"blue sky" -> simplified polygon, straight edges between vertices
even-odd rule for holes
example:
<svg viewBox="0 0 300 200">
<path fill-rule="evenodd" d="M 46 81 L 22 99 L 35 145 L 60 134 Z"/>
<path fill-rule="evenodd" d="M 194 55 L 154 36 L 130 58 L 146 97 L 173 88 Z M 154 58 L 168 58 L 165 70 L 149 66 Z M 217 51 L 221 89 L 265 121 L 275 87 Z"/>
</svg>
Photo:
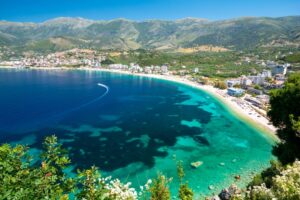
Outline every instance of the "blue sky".
<svg viewBox="0 0 300 200">
<path fill-rule="evenodd" d="M 99 20 L 102 19 L 126 18 L 134 20 L 157 19 L 176 19 L 188 17 L 206 18 L 211 20 L 226 19 L 244 16 L 264 16 L 273 17 L 295 15 L 300 15 L 300 0 L 205 0 L 141 0 L 98 0 L 0 0 L 0 20 L 19 21 L 25 21 L 40 22 L 51 18 L 60 17 L 80 17 Z"/>
</svg>

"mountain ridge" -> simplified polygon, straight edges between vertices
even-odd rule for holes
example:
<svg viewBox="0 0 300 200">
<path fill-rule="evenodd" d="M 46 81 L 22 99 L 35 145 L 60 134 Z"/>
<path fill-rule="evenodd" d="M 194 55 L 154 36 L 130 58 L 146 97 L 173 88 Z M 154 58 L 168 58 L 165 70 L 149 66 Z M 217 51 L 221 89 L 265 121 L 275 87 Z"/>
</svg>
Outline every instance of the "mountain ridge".
<svg viewBox="0 0 300 200">
<path fill-rule="evenodd" d="M 24 21 L 24 22 L 15 21 L 3 20 L 0 19 L 0 22 L 19 23 L 35 24 L 39 24 L 47 22 L 47 21 L 64 20 L 74 19 L 98 22 L 108 22 L 118 20 L 122 20 L 136 22 L 158 21 L 175 21 L 188 19 L 193 20 L 201 20 L 213 22 L 220 21 L 231 21 L 235 20 L 252 19 L 261 19 L 259 18 L 274 19 L 288 18 L 292 17 L 292 18 L 296 17 L 300 17 L 300 15 L 290 15 L 286 16 L 274 17 L 263 16 L 259 17 L 253 16 L 244 16 L 231 18 L 225 19 L 221 19 L 213 20 L 205 18 L 191 17 L 187 17 L 170 20 L 160 19 L 152 18 L 154 19 L 136 20 L 135 20 L 127 18 L 117 18 L 105 20 L 103 19 L 90 19 L 78 16 L 76 17 L 72 17 L 64 16 L 56 17 L 45 20 L 41 22 Z"/>
<path fill-rule="evenodd" d="M 141 48 L 146 49 L 176 49 L 184 47 L 188 48 L 197 46 L 206 45 L 220 46 L 231 49 L 243 49 L 254 48 L 267 45 L 277 40 L 287 44 L 293 44 L 299 47 L 300 41 L 300 16 L 274 17 L 245 17 L 213 21 L 200 18 L 186 18 L 174 20 L 153 20 L 135 21 L 122 18 L 110 20 L 92 20 L 79 17 L 62 17 L 50 19 L 40 23 L 0 21 L 0 46 L 4 46 L 26 50 L 40 50 L 38 45 L 43 44 L 43 51 L 47 51 L 47 43 L 51 44 L 54 38 L 63 38 L 69 45 L 66 47 L 60 45 L 61 49 L 55 49 L 52 44 L 52 50 L 64 50 L 70 47 L 108 49 L 122 49 L 124 50 Z"/>
</svg>

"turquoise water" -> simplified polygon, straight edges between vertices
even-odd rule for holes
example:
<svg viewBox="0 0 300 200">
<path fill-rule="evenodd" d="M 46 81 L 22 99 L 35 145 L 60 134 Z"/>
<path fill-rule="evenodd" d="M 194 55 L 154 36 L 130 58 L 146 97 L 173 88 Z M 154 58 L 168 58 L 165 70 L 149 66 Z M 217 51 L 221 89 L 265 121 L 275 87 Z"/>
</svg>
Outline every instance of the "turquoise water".
<svg viewBox="0 0 300 200">
<path fill-rule="evenodd" d="M 218 191 L 234 182 L 234 175 L 241 175 L 241 180 L 238 185 L 243 186 L 250 180 L 250 176 L 268 166 L 273 142 L 267 135 L 252 127 L 229 112 L 217 99 L 202 91 L 177 83 L 149 78 L 104 72 L 49 70 L 16 70 L 0 69 L 0 142 L 4 142 L 30 144 L 33 153 L 39 152 L 41 148 L 41 142 L 45 136 L 55 133 L 68 151 L 74 164 L 69 170 L 71 175 L 76 168 L 86 168 L 92 165 L 99 166 L 103 175 L 111 175 L 124 181 L 131 181 L 135 187 L 145 183 L 147 179 L 155 177 L 159 171 L 174 179 L 171 184 L 172 196 L 177 196 L 178 179 L 176 173 L 176 160 L 182 160 L 188 182 L 197 195 L 207 195 Z M 204 162 L 198 169 L 191 168 L 190 163 L 196 161 Z M 215 190 L 208 190 L 209 185 L 213 185 Z"/>
</svg>

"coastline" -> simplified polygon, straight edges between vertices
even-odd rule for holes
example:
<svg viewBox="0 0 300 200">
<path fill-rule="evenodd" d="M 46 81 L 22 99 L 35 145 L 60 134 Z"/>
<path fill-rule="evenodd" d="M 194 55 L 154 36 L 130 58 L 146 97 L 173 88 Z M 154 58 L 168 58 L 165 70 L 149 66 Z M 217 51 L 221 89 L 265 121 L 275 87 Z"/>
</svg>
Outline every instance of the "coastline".
<svg viewBox="0 0 300 200">
<path fill-rule="evenodd" d="M 57 68 L 53 67 L 31 67 L 28 69 L 43 70 L 73 70 L 96 71 L 100 71 L 107 72 L 124 74 L 128 75 L 139 76 L 157 79 L 169 81 L 182 84 L 190 87 L 198 89 L 207 93 L 215 98 L 221 102 L 227 110 L 233 114 L 236 117 L 247 123 L 266 134 L 275 141 L 279 140 L 276 134 L 276 128 L 270 124 L 269 120 L 264 117 L 255 111 L 250 112 L 249 110 L 246 110 L 240 106 L 238 102 L 237 103 L 238 98 L 226 95 L 226 90 L 221 90 L 208 85 L 201 85 L 185 78 L 177 76 L 171 75 L 148 74 L 140 73 L 132 73 L 127 71 L 111 69 L 96 68 L 88 68 L 86 67 L 77 69 L 64 67 Z M 18 67 L 4 66 L 0 66 L 0 68 L 11 69 L 18 69 Z"/>
<path fill-rule="evenodd" d="M 225 108 L 235 116 L 245 122 L 249 124 L 255 128 L 265 133 L 274 140 L 277 142 L 278 138 L 276 134 L 276 129 L 273 125 L 269 124 L 269 120 L 262 116 L 258 117 L 259 113 L 253 114 L 249 114 L 249 112 L 240 107 L 236 101 L 237 97 L 224 97 L 224 90 L 221 90 L 208 85 L 201 85 L 199 84 L 184 78 L 172 75 L 145 74 L 141 73 L 132 73 L 125 71 L 120 70 L 102 69 L 87 69 L 91 70 L 108 72 L 126 74 L 129 75 L 146 77 L 169 81 L 178 83 L 186 85 L 200 90 L 205 92 L 209 94 L 218 100 L 225 105 Z"/>
</svg>

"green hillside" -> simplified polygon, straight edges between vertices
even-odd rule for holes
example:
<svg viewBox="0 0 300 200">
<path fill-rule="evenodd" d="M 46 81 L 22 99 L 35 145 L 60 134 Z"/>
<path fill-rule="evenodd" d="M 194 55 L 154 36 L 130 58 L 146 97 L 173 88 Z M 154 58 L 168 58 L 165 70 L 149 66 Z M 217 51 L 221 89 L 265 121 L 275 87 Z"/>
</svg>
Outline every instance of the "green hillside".
<svg viewBox="0 0 300 200">
<path fill-rule="evenodd" d="M 104 49 L 152 49 L 160 50 L 193 47 L 201 45 L 211 45 L 223 47 L 236 50 L 254 48 L 267 45 L 271 46 L 275 44 L 284 46 L 291 45 L 299 47 L 300 43 L 300 16 L 290 16 L 292 17 L 270 18 L 241 18 L 229 20 L 216 21 L 212 21 L 201 19 L 189 18 L 172 21 L 153 20 L 137 22 L 124 19 L 119 19 L 107 21 L 96 21 L 79 18 L 57 18 L 41 23 L 18 23 L 14 22 L 0 21 L 0 44 L 14 48 L 48 51 L 53 50 L 67 49 L 77 47 Z M 56 43 L 57 38 L 64 38 L 65 41 L 59 44 Z"/>
</svg>

